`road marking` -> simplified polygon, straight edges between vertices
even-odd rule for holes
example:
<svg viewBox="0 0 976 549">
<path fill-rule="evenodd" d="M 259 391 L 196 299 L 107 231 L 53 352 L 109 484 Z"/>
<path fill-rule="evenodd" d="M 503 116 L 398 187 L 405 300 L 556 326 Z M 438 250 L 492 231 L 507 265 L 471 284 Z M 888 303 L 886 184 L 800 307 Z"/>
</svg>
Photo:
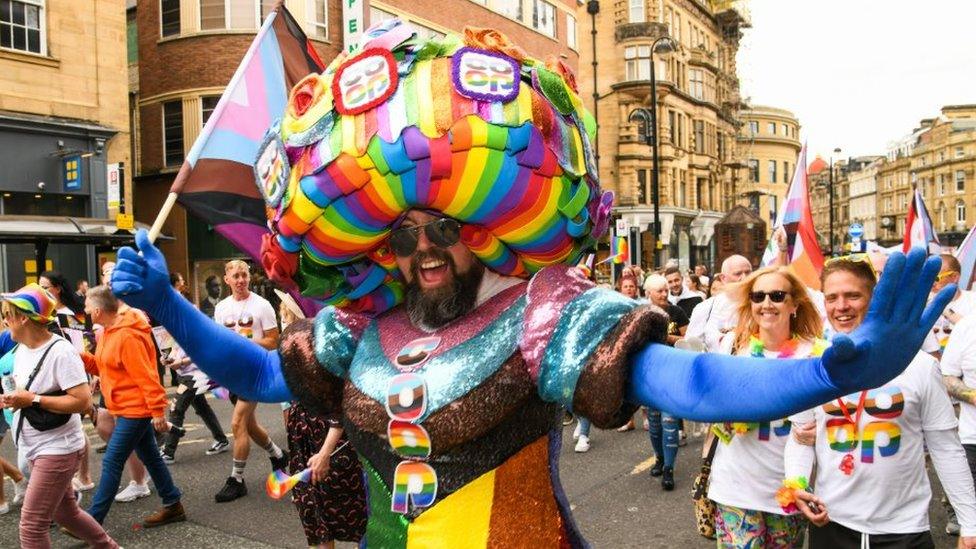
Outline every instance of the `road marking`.
<svg viewBox="0 0 976 549">
<path fill-rule="evenodd" d="M 630 473 L 630 475 L 636 475 L 648 470 L 652 467 L 656 460 L 656 456 L 652 456 L 640 463 L 635 466 Z"/>
</svg>

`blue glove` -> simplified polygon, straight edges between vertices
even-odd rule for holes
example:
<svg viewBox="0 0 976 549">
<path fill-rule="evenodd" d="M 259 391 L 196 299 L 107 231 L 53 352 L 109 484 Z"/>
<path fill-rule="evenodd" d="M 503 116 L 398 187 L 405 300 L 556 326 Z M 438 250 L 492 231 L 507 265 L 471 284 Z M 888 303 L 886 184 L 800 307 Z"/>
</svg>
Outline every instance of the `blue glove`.
<svg viewBox="0 0 976 549">
<path fill-rule="evenodd" d="M 901 373 L 919 350 L 926 335 L 956 291 L 955 285 L 946 286 L 926 307 L 929 291 L 941 265 L 939 257 L 925 258 L 924 249 L 913 249 L 906 257 L 899 253 L 892 255 L 874 292 L 869 310 L 863 323 L 850 335 L 837 335 L 823 357 L 797 360 L 748 358 L 714 354 L 695 354 L 654 343 L 639 352 L 633 362 L 628 392 L 629 400 L 666 411 L 676 416 L 699 421 L 765 421 L 784 417 L 856 391 L 881 386 Z"/>
<path fill-rule="evenodd" d="M 198 367 L 227 389 L 248 400 L 266 402 L 286 402 L 294 399 L 283 378 L 278 351 L 269 351 L 223 327 L 204 315 L 171 287 L 164 255 L 150 242 L 146 230 L 139 230 L 135 239 L 140 252 L 128 247 L 121 248 L 111 281 L 112 291 L 129 305 L 143 310 L 164 326 Z"/>
</svg>

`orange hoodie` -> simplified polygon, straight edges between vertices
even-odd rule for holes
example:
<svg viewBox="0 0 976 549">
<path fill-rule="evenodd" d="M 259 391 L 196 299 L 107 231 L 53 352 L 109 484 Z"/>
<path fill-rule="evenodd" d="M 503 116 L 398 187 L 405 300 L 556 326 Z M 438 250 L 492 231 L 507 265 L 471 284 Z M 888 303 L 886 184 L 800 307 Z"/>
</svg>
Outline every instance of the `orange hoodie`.
<svg viewBox="0 0 976 549">
<path fill-rule="evenodd" d="M 167 403 L 165 391 L 160 382 L 156 366 L 155 350 L 149 325 L 143 316 L 133 309 L 127 309 L 119 313 L 115 324 L 103 330 L 97 342 L 95 354 L 83 353 L 86 372 L 100 377 L 101 389 L 108 410 L 113 416 L 133 418 L 163 417 Z"/>
</svg>

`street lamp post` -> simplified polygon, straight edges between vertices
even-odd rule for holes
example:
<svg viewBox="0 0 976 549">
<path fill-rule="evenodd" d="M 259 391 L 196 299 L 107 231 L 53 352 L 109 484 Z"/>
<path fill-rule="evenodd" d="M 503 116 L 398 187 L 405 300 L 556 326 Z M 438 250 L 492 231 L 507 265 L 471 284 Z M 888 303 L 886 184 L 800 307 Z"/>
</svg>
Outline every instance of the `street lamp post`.
<svg viewBox="0 0 976 549">
<path fill-rule="evenodd" d="M 645 130 L 644 135 L 646 144 L 650 146 L 652 151 L 652 198 L 654 218 L 654 257 L 655 267 L 660 266 L 660 247 L 661 227 L 659 213 L 660 194 L 659 189 L 658 125 L 657 116 L 656 80 L 654 59 L 653 55 L 655 51 L 664 54 L 675 50 L 675 42 L 668 36 L 661 36 L 651 44 L 649 66 L 650 82 L 650 93 L 651 105 L 650 109 L 638 109 L 631 113 L 630 120 L 641 119 L 645 124 Z"/>
<path fill-rule="evenodd" d="M 829 171 L 828 196 L 829 196 L 829 229 L 830 255 L 833 256 L 835 252 L 834 241 L 834 192 L 833 188 L 834 184 L 834 169 L 833 156 L 830 156 Z M 841 152 L 841 148 L 835 148 L 833 152 L 834 154 L 839 156 Z"/>
</svg>

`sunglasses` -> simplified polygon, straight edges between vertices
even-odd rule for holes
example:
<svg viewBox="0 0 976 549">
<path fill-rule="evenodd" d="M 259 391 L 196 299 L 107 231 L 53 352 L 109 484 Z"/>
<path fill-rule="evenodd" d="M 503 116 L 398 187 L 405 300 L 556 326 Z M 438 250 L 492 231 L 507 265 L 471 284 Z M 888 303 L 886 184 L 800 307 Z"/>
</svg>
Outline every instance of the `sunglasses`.
<svg viewBox="0 0 976 549">
<path fill-rule="evenodd" d="M 946 272 L 939 273 L 936 278 L 937 282 L 941 282 L 955 275 L 960 274 L 956 271 L 944 271 Z"/>
<path fill-rule="evenodd" d="M 460 238 L 460 225 L 456 220 L 449 218 L 441 218 L 425 224 L 407 227 L 402 227 L 391 232 L 389 239 L 389 244 L 392 251 L 397 257 L 408 257 L 416 251 L 418 244 L 421 230 L 423 230 L 427 238 L 433 245 L 443 248 L 447 248 L 459 242 Z"/>
<path fill-rule="evenodd" d="M 856 263 L 862 263 L 868 266 L 874 275 L 876 281 L 880 276 L 880 274 L 875 267 L 873 261 L 868 253 L 859 252 L 857 253 L 830 258 L 824 261 L 824 265 L 825 267 L 831 264 L 839 262 Z"/>
<path fill-rule="evenodd" d="M 749 297 L 752 302 L 758 304 L 763 303 L 767 296 L 774 303 L 783 303 L 790 293 L 786 291 L 777 290 L 769 292 L 757 291 L 750 292 Z"/>
</svg>

